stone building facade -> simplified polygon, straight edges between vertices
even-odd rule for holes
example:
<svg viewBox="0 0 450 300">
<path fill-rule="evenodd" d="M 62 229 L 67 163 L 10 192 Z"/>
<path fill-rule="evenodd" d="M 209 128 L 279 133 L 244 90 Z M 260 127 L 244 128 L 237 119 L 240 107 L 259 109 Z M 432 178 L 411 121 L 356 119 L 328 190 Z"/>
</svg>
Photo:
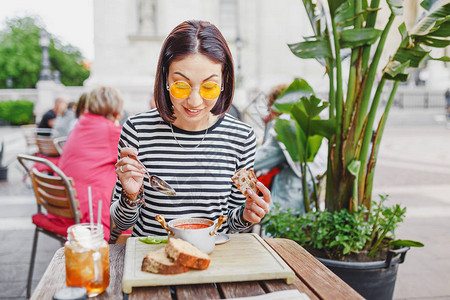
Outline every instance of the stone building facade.
<svg viewBox="0 0 450 300">
<path fill-rule="evenodd" d="M 313 35 L 301 0 L 188 0 L 94 0 L 94 35 L 95 59 L 92 65 L 91 76 L 85 83 L 87 87 L 103 84 L 115 86 L 121 90 L 126 100 L 126 109 L 132 113 L 148 109 L 151 95 L 160 48 L 167 34 L 182 21 L 190 19 L 200 19 L 209 21 L 217 26 L 227 39 L 234 58 L 237 81 L 235 104 L 242 109 L 261 92 L 266 92 L 274 85 L 291 82 L 295 77 L 305 78 L 315 90 L 326 94 L 327 84 L 323 68 L 314 60 L 306 60 L 295 57 L 290 51 L 287 44 L 301 41 L 306 36 Z M 450 84 L 450 70 L 443 63 L 430 61 L 424 69 L 410 77 L 426 77 L 429 88 L 436 89 L 443 89 Z M 419 1 L 405 1 L 405 13 L 392 27 L 387 47 L 393 47 L 385 53 L 393 53 L 398 44 L 400 37 L 396 29 L 404 20 L 409 28 L 421 12 Z M 383 21 L 387 19 L 390 10 L 386 7 L 380 13 L 378 28 L 384 26 Z M 384 62 L 389 59 L 386 54 Z M 381 61 L 380 68 L 385 65 Z M 443 49 L 440 54 L 445 54 Z"/>
</svg>

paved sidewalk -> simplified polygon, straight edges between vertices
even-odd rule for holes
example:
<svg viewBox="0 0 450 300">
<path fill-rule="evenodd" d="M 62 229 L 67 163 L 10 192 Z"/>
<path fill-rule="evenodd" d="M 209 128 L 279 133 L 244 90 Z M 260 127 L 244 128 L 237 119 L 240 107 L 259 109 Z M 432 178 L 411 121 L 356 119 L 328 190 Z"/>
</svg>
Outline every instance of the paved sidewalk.
<svg viewBox="0 0 450 300">
<path fill-rule="evenodd" d="M 425 248 L 414 248 L 408 252 L 405 263 L 400 266 L 393 299 L 450 299 L 450 204 L 450 131 L 443 123 L 436 122 L 435 116 L 440 112 L 415 112 L 393 111 L 387 125 L 381 147 L 375 178 L 374 193 L 388 193 L 392 202 L 399 203 L 407 206 L 407 217 L 397 230 L 398 238 L 417 240 L 425 244 Z M 36 209 L 33 192 L 27 184 L 22 182 L 23 174 L 21 167 L 14 158 L 16 154 L 26 148 L 25 140 L 19 128 L 0 128 L 0 139 L 6 139 L 7 160 L 10 164 L 7 182 L 0 182 L 0 299 L 25 299 L 26 282 L 34 228 L 31 223 L 30 216 Z M 39 238 L 36 268 L 34 273 L 33 288 L 36 286 L 56 250 L 61 246 L 58 242 L 41 234 Z"/>
<path fill-rule="evenodd" d="M 386 129 L 386 135 L 382 143 L 375 176 L 375 193 L 385 193 L 390 195 L 390 200 L 408 207 L 405 220 L 397 230 L 397 238 L 416 240 L 425 244 L 425 248 L 412 248 L 406 256 L 406 260 L 399 268 L 398 276 L 394 293 L 394 299 L 450 299 L 450 230 L 450 130 L 441 125 L 415 127 L 391 127 Z"/>
</svg>

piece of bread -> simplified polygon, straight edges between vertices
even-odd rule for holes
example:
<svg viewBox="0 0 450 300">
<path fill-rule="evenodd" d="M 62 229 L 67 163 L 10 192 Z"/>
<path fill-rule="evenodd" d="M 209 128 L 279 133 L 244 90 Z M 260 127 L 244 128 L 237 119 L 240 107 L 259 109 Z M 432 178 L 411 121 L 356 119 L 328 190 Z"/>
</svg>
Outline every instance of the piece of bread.
<svg viewBox="0 0 450 300">
<path fill-rule="evenodd" d="M 259 192 L 259 190 L 256 185 L 257 179 L 253 170 L 251 170 L 241 169 L 233 175 L 232 180 L 236 185 L 238 189 L 239 189 L 246 198 L 250 198 L 249 197 L 247 190 L 250 189 L 254 191 L 257 195 Z"/>
<path fill-rule="evenodd" d="M 167 256 L 166 252 L 164 247 L 157 250 L 151 252 L 147 254 L 145 258 L 143 259 L 142 266 L 141 270 L 144 271 L 159 274 L 178 274 L 186 272 L 190 270 L 190 268 L 177 263 L 172 259 Z"/>
<path fill-rule="evenodd" d="M 165 250 L 168 256 L 173 259 L 177 263 L 190 268 L 201 270 L 208 268 L 211 260 L 209 256 L 188 242 L 177 238 L 169 238 L 167 245 L 165 246 Z"/>
</svg>

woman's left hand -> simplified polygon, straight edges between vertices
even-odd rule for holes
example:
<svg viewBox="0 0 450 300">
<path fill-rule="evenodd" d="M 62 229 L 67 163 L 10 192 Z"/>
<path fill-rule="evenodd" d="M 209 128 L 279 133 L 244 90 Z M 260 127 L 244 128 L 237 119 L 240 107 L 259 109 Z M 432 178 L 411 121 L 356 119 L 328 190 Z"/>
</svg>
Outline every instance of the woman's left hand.
<svg viewBox="0 0 450 300">
<path fill-rule="evenodd" d="M 246 200 L 245 204 L 245 208 L 243 214 L 243 219 L 248 222 L 255 223 L 259 223 L 265 215 L 269 212 L 270 208 L 269 208 L 271 201 L 271 197 L 270 190 L 265 187 L 259 180 L 256 184 L 258 189 L 262 192 L 263 196 L 258 196 L 256 193 L 249 189 L 247 194 L 251 197 Z"/>
</svg>

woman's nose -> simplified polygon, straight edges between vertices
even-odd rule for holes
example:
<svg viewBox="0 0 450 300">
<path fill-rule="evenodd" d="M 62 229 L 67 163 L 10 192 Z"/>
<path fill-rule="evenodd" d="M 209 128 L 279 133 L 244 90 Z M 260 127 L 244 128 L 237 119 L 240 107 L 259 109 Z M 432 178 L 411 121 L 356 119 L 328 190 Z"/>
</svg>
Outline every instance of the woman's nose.
<svg viewBox="0 0 450 300">
<path fill-rule="evenodd" d="M 199 106 L 203 103 L 203 99 L 200 94 L 199 91 L 199 89 L 192 89 L 190 96 L 188 98 L 188 102 L 191 107 L 195 107 Z"/>
</svg>

